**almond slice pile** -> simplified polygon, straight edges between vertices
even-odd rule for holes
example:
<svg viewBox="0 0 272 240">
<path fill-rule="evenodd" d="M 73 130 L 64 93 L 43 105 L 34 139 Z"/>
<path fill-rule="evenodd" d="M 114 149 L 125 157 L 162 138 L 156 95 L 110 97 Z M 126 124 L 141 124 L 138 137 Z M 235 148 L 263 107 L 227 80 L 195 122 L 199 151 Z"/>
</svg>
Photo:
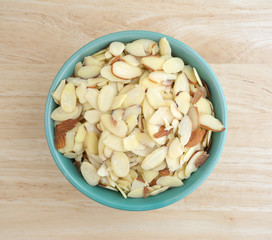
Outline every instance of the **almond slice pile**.
<svg viewBox="0 0 272 240">
<path fill-rule="evenodd" d="M 215 116 L 212 104 L 208 99 L 210 95 L 206 84 L 200 77 L 196 69 L 185 63 L 181 58 L 172 56 L 171 46 L 166 38 L 162 38 L 158 43 L 148 39 L 140 39 L 129 43 L 113 42 L 106 48 L 90 56 L 86 56 L 83 61 L 76 64 L 74 68 L 74 75 L 61 81 L 52 96 L 58 107 L 51 113 L 51 117 L 55 122 L 55 148 L 66 157 L 74 160 L 74 164 L 78 167 L 87 183 L 93 186 L 98 185 L 114 191 L 119 191 L 124 198 L 139 198 L 153 196 L 163 192 L 170 188 L 182 186 L 184 180 L 190 177 L 192 173 L 205 163 L 209 156 L 207 152 L 211 144 L 212 132 L 224 131 L 224 126 Z"/>
</svg>

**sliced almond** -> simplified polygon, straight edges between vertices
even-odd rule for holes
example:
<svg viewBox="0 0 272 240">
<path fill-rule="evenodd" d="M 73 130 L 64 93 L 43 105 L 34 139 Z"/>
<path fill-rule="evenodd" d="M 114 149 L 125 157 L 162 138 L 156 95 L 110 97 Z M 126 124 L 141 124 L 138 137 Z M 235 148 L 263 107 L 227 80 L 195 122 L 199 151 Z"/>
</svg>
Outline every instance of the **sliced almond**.
<svg viewBox="0 0 272 240">
<path fill-rule="evenodd" d="M 180 73 L 182 74 L 179 74 L 176 80 L 174 85 L 173 90 L 174 95 L 176 95 L 180 92 L 188 92 L 189 94 L 189 82 L 187 77 L 184 73 Z"/>
<path fill-rule="evenodd" d="M 211 115 L 207 114 L 202 114 L 202 112 L 199 116 L 199 118 L 200 126 L 208 130 L 211 130 L 215 132 L 220 132 L 225 130 L 225 129 L 222 123 L 217 119 Z"/>
<path fill-rule="evenodd" d="M 98 60 L 92 56 L 87 56 L 89 57 L 84 57 L 84 65 L 89 66 L 97 66 L 101 68 L 102 66 L 102 65 L 101 61 Z"/>
<path fill-rule="evenodd" d="M 81 67 L 82 69 L 82 62 L 79 62 L 75 65 L 74 70 L 74 74 L 77 78 L 78 76 L 78 71 Z"/>
<path fill-rule="evenodd" d="M 149 120 L 149 119 L 153 114 L 155 111 L 154 109 L 150 104 L 147 98 L 148 97 L 146 97 L 143 102 L 143 114 L 145 119 L 148 120 Z"/>
<path fill-rule="evenodd" d="M 133 190 L 129 192 L 127 196 L 131 198 L 140 198 L 144 197 L 144 191 L 143 193 L 144 189 L 145 188 L 139 188 L 134 190 Z"/>
<path fill-rule="evenodd" d="M 156 55 L 159 51 L 159 48 L 157 43 L 153 43 L 152 47 L 151 52 L 152 55 Z"/>
<path fill-rule="evenodd" d="M 75 137 L 75 132 L 71 131 L 68 131 L 65 136 L 65 147 L 63 149 L 65 153 L 70 152 L 73 150 Z"/>
<path fill-rule="evenodd" d="M 89 88 L 94 88 L 101 87 L 107 84 L 108 83 L 108 79 L 106 79 L 102 77 L 95 77 L 97 78 L 92 78 L 85 80 L 87 83 L 85 83 L 88 89 Z"/>
<path fill-rule="evenodd" d="M 136 133 L 136 137 L 137 139 L 140 143 L 149 147 L 152 148 L 155 146 L 155 143 L 149 135 L 145 133 Z"/>
<path fill-rule="evenodd" d="M 101 67 L 94 65 L 90 65 L 92 66 L 85 66 L 81 67 L 78 71 L 78 76 L 85 79 L 92 78 L 98 76 L 100 72 L 101 68 Z"/>
<path fill-rule="evenodd" d="M 168 73 L 176 73 L 180 72 L 183 68 L 184 67 L 184 63 L 181 59 L 177 57 L 173 57 L 173 58 L 168 59 L 163 65 L 162 67 L 165 72 Z"/>
<path fill-rule="evenodd" d="M 64 87 L 61 94 L 61 105 L 64 111 L 69 113 L 74 111 L 74 110 L 76 106 L 76 96 L 75 87 L 72 82 L 68 83 L 64 86 Z"/>
<path fill-rule="evenodd" d="M 137 148 L 139 144 L 139 143 L 136 137 L 136 134 L 132 134 L 127 137 L 123 139 L 124 150 L 125 149 L 127 151 L 131 151 L 135 149 L 137 149 Z"/>
<path fill-rule="evenodd" d="M 193 154 L 197 151 L 198 146 L 195 146 L 191 148 L 184 154 L 183 154 L 180 160 L 181 161 L 181 165 L 182 165 L 188 161 L 189 161 L 189 160 Z"/>
<path fill-rule="evenodd" d="M 202 91 L 200 87 L 198 87 L 196 92 L 194 93 L 192 101 L 192 104 L 196 104 L 200 99 L 202 97 L 204 97 L 204 93 Z"/>
<path fill-rule="evenodd" d="M 123 144 L 123 138 L 117 137 L 113 135 L 111 135 L 111 134 L 107 136 L 103 141 L 104 144 L 108 147 L 114 150 L 115 151 L 119 151 L 124 152 L 125 150 Z"/>
<path fill-rule="evenodd" d="M 166 88 L 162 85 L 149 79 L 148 77 L 144 77 L 146 78 L 142 78 L 139 82 L 139 86 L 140 84 L 146 91 L 149 88 L 155 88 L 161 91 L 165 89 Z"/>
<path fill-rule="evenodd" d="M 171 101 L 170 109 L 172 114 L 173 115 L 175 119 L 181 120 L 183 116 L 181 112 L 179 111 L 177 106 L 175 102 Z"/>
<path fill-rule="evenodd" d="M 52 96 L 55 102 L 60 105 L 61 99 L 61 95 L 65 85 L 66 81 L 65 79 L 61 81 L 55 91 L 51 93 Z"/>
<path fill-rule="evenodd" d="M 171 112 L 169 108 L 170 107 L 159 107 L 157 111 L 155 111 L 151 118 L 149 120 L 150 123 L 156 125 L 164 125 L 166 119 L 166 121 L 171 123 L 173 121 L 174 117 Z"/>
<path fill-rule="evenodd" d="M 70 130 L 74 128 L 76 125 L 77 124 L 77 120 L 75 119 L 69 119 L 67 120 L 66 120 L 57 125 L 56 124 L 55 130 L 61 133 L 65 133 Z"/>
<path fill-rule="evenodd" d="M 105 147 L 104 150 L 104 155 L 106 158 L 110 158 L 112 156 L 113 150 L 107 147 Z"/>
<path fill-rule="evenodd" d="M 79 127 L 77 132 L 75 136 L 75 142 L 84 142 L 87 132 L 85 126 L 86 125 L 81 124 Z"/>
<path fill-rule="evenodd" d="M 130 167 L 129 166 L 129 160 L 126 154 L 122 152 L 119 152 L 115 151 L 112 156 L 111 159 L 111 165 L 114 172 L 118 177 L 126 177 L 124 176 L 128 175 Z"/>
<path fill-rule="evenodd" d="M 150 124 L 149 121 L 146 125 L 149 136 L 157 143 L 161 145 L 165 144 L 167 139 L 166 138 L 167 134 L 169 134 L 168 131 L 164 134 L 165 135 L 159 138 L 155 138 L 154 135 L 163 131 L 164 133 L 164 126 L 162 129 L 161 126 Z"/>
<path fill-rule="evenodd" d="M 93 107 L 91 108 L 98 109 L 98 103 L 97 103 L 99 91 L 96 89 L 87 89 L 87 92 L 85 97 L 87 98 L 85 99 L 89 102 L 88 103 Z"/>
<path fill-rule="evenodd" d="M 150 88 L 148 89 L 146 94 L 149 102 L 152 107 L 156 109 L 160 107 L 164 106 L 164 101 L 160 92 L 155 88 Z"/>
<path fill-rule="evenodd" d="M 153 196 L 157 195 L 165 191 L 169 188 L 167 185 L 166 187 L 162 187 L 158 189 L 151 192 L 150 195 Z"/>
<path fill-rule="evenodd" d="M 149 55 L 152 53 L 152 47 L 154 47 L 154 43 L 155 44 L 157 43 L 152 40 L 148 39 L 139 39 L 133 42 L 134 43 L 141 43 L 143 47 L 146 54 Z"/>
<path fill-rule="evenodd" d="M 113 122 L 112 116 L 109 114 L 102 114 L 101 117 L 101 121 L 104 126 L 111 132 L 115 135 L 119 137 L 125 137 L 128 131 L 128 130 L 127 126 L 123 120 L 117 121 L 116 126 Z"/>
<path fill-rule="evenodd" d="M 169 157 L 173 158 L 177 158 L 181 156 L 183 152 L 183 150 L 180 143 L 179 139 L 176 136 L 176 139 L 175 137 L 171 143 L 170 142 L 168 153 Z"/>
<path fill-rule="evenodd" d="M 86 120 L 87 121 L 90 123 L 95 123 L 99 122 L 101 118 L 101 114 L 102 114 L 100 111 L 96 110 L 88 110 L 90 111 L 86 111 L 84 114 L 84 117 Z"/>
<path fill-rule="evenodd" d="M 143 66 L 152 71 L 161 70 L 162 70 L 162 67 L 164 63 L 165 62 L 163 58 L 158 57 L 154 56 L 146 56 L 148 57 L 143 57 L 141 61 L 141 62 L 143 65 Z"/>
<path fill-rule="evenodd" d="M 129 117 L 131 115 L 137 116 L 135 117 L 137 118 L 141 112 L 141 106 L 137 105 L 135 105 L 128 107 L 125 111 L 123 116 L 123 120 L 126 120 L 128 116 Z"/>
<path fill-rule="evenodd" d="M 133 56 L 131 55 L 127 55 L 125 56 L 121 59 L 132 66 L 136 67 L 139 66 L 140 62 Z"/>
<path fill-rule="evenodd" d="M 186 145 L 187 148 L 190 148 L 200 143 L 202 140 L 204 136 L 206 131 L 200 128 L 198 128 L 194 130 L 191 134 L 191 136 L 187 144 Z"/>
<path fill-rule="evenodd" d="M 185 65 L 182 71 L 184 73 L 185 73 L 190 83 L 195 84 L 197 83 L 197 80 L 194 73 L 193 68 L 189 65 Z"/>
<path fill-rule="evenodd" d="M 65 134 L 64 132 L 60 132 L 55 129 L 54 134 L 54 142 L 56 149 L 61 149 L 65 147 Z"/>
<path fill-rule="evenodd" d="M 124 79 L 132 79 L 140 76 L 142 73 L 141 69 L 139 67 L 135 67 L 128 64 L 128 63 L 121 61 L 117 61 L 119 62 L 115 62 L 112 66 L 112 68 L 111 70 L 113 75 L 114 75 L 119 78 Z"/>
<path fill-rule="evenodd" d="M 183 118 L 180 122 L 178 126 L 178 133 L 180 136 L 180 144 L 184 146 L 185 145 L 187 144 L 190 138 L 192 130 L 192 122 L 188 116 L 187 115 L 183 117 Z"/>
<path fill-rule="evenodd" d="M 108 170 L 106 164 L 102 164 L 97 171 L 97 173 L 100 177 L 104 177 L 109 176 Z"/>
<path fill-rule="evenodd" d="M 128 43 L 125 48 L 125 51 L 134 56 L 138 57 L 142 57 L 146 56 L 146 54 L 142 43 L 140 42 L 131 42 L 133 43 Z"/>
<path fill-rule="evenodd" d="M 154 168 L 160 164 L 165 160 L 167 153 L 167 147 L 162 147 L 155 150 L 148 155 L 146 156 L 141 165 L 144 170 L 150 170 Z"/>
<path fill-rule="evenodd" d="M 74 152 L 78 154 L 84 153 L 82 152 L 84 151 L 83 147 L 84 149 L 83 142 L 75 142 L 73 149 Z"/>
<path fill-rule="evenodd" d="M 205 152 L 203 152 L 197 159 L 195 162 L 195 166 L 198 167 L 202 166 L 206 161 L 208 158 L 209 156 L 210 155 Z"/>
<path fill-rule="evenodd" d="M 166 38 L 161 38 L 159 42 L 159 46 L 160 54 L 161 56 L 166 55 L 170 55 L 171 57 L 171 48 L 169 43 Z"/>
<path fill-rule="evenodd" d="M 204 151 L 197 151 L 197 153 L 196 151 L 190 159 L 187 165 L 186 166 L 185 170 L 185 174 L 187 178 L 190 177 L 191 174 L 197 170 L 197 168 L 195 164 L 195 163 L 199 157 L 203 154 Z"/>
<path fill-rule="evenodd" d="M 159 172 L 157 171 L 155 171 L 143 170 L 143 176 L 146 182 L 149 183 L 158 176 Z"/>
<path fill-rule="evenodd" d="M 80 115 L 82 107 L 80 110 L 78 106 L 76 106 L 76 107 L 73 111 L 68 113 L 69 112 L 65 112 L 61 106 L 57 108 L 51 113 L 51 118 L 56 121 L 63 121 L 73 118 L 75 118 L 79 113 Z"/>
<path fill-rule="evenodd" d="M 198 109 L 199 114 L 200 113 L 211 114 L 212 112 L 210 104 L 206 98 L 201 97 L 195 105 Z"/>
<path fill-rule="evenodd" d="M 109 47 L 109 51 L 113 56 L 117 56 L 121 54 L 125 48 L 125 47 L 124 43 L 120 42 L 112 42 Z"/>
<path fill-rule="evenodd" d="M 82 84 L 79 85 L 76 90 L 76 94 L 80 103 L 83 104 L 87 102 L 86 97 L 87 89 L 86 85 L 82 83 Z"/>
<path fill-rule="evenodd" d="M 192 129 L 193 131 L 199 127 L 199 116 L 198 109 L 195 107 L 191 107 L 188 112 L 188 116 L 189 116 L 192 122 Z"/>
<path fill-rule="evenodd" d="M 193 70 L 195 77 L 197 81 L 200 86 L 203 86 L 202 82 L 200 78 L 196 69 L 194 67 Z"/>
<path fill-rule="evenodd" d="M 179 111 L 185 115 L 187 114 L 190 107 L 190 97 L 189 93 L 185 92 L 180 92 L 175 98 L 175 102 L 177 103 Z"/>
<path fill-rule="evenodd" d="M 98 107 L 101 110 L 99 111 L 105 112 L 109 110 L 113 103 L 113 100 L 115 95 L 114 88 L 112 86 L 108 85 L 106 86 L 105 86 L 101 89 L 99 94 L 98 97 L 97 101 Z"/>
<path fill-rule="evenodd" d="M 131 115 L 129 116 L 128 116 L 125 122 L 126 122 L 128 129 L 128 133 L 126 134 L 129 134 L 134 130 L 138 123 L 138 120 L 136 116 L 135 115 Z"/>
<path fill-rule="evenodd" d="M 104 153 L 105 148 L 105 144 L 102 142 L 110 135 L 111 135 L 109 131 L 107 130 L 105 130 L 105 132 L 104 130 L 100 136 L 98 143 L 98 150 L 99 156 L 102 161 L 105 161 L 106 159 L 106 157 Z"/>
<path fill-rule="evenodd" d="M 105 66 L 101 69 L 101 73 L 100 71 L 102 77 L 109 80 L 113 82 L 117 82 L 128 83 L 131 81 L 129 80 L 125 80 L 121 78 L 119 78 L 114 75 L 113 76 L 112 70 L 112 66 Z"/>
<path fill-rule="evenodd" d="M 122 120 L 124 114 L 124 110 L 122 109 L 117 109 L 112 112 L 112 116 L 115 121 L 119 121 Z"/>
<path fill-rule="evenodd" d="M 82 164 L 80 169 L 83 177 L 86 181 L 86 182 L 92 186 L 96 186 L 98 183 L 100 179 L 99 175 L 97 174 L 96 169 L 92 164 L 86 161 L 85 160 Z"/>
<path fill-rule="evenodd" d="M 160 177 L 157 181 L 156 184 L 164 187 L 178 187 L 183 185 L 183 182 L 179 179 L 175 177 L 171 176 L 164 176 Z"/>
<path fill-rule="evenodd" d="M 173 158 L 168 155 L 166 158 L 166 162 L 168 167 L 170 171 L 174 172 L 175 171 L 180 167 L 180 163 L 179 158 Z"/>
<path fill-rule="evenodd" d="M 84 146 L 85 150 L 88 155 L 94 154 L 97 155 L 98 153 L 98 139 L 97 135 L 93 132 L 88 132 L 86 135 L 84 142 Z"/>
<path fill-rule="evenodd" d="M 115 96 L 113 100 L 113 102 L 111 107 L 112 111 L 114 109 L 120 108 L 121 106 L 125 100 L 127 96 L 126 94 L 120 94 L 122 95 Z"/>
<path fill-rule="evenodd" d="M 127 108 L 133 105 L 141 105 L 142 102 L 145 96 L 145 91 L 143 87 L 138 85 L 139 86 L 136 86 L 128 92 L 127 91 L 127 96 L 124 102 L 123 103 L 123 107 L 126 108 Z"/>
</svg>

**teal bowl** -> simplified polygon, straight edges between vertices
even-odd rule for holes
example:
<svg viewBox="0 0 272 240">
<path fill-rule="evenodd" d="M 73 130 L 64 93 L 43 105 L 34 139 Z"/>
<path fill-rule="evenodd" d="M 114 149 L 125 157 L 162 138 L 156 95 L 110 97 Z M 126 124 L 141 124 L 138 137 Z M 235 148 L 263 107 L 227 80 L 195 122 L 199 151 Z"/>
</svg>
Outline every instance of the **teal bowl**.
<svg viewBox="0 0 272 240">
<path fill-rule="evenodd" d="M 72 185 L 85 195 L 95 201 L 107 206 L 118 209 L 134 211 L 140 211 L 156 209 L 172 204 L 187 196 L 200 186 L 209 175 L 214 168 L 222 152 L 226 138 L 228 121 L 227 107 L 225 97 L 221 86 L 214 72 L 204 59 L 192 49 L 183 43 L 171 37 L 159 33 L 147 31 L 124 31 L 110 34 L 99 38 L 89 43 L 81 48 L 68 59 L 57 74 L 52 84 L 47 98 L 44 119 L 47 142 L 52 155 L 59 169 Z M 209 152 L 210 156 L 204 165 L 199 168 L 190 178 L 184 181 L 184 185 L 180 187 L 170 189 L 165 192 L 158 195 L 146 198 L 134 199 L 124 199 L 121 194 L 98 186 L 93 187 L 87 184 L 78 170 L 73 164 L 71 160 L 65 157 L 57 151 L 54 145 L 54 126 L 53 121 L 50 117 L 51 112 L 57 107 L 51 96 L 52 90 L 53 92 L 61 80 L 68 77 L 73 74 L 73 70 L 76 63 L 83 60 L 84 57 L 92 54 L 108 46 L 113 41 L 130 42 L 137 39 L 144 38 L 153 40 L 158 42 L 162 37 L 166 37 L 171 46 L 173 55 L 182 58 L 184 62 L 196 68 L 200 76 L 206 83 L 210 91 L 212 102 L 215 110 L 216 116 L 224 125 L 226 130 L 212 135 L 213 141 Z"/>
</svg>

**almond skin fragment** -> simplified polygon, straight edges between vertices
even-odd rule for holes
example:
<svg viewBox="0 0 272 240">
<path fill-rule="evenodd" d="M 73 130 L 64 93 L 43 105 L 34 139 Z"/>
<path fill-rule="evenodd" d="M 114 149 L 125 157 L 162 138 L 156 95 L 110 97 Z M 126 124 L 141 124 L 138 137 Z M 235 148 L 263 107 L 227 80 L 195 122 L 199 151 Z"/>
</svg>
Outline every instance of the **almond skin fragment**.
<svg viewBox="0 0 272 240">
<path fill-rule="evenodd" d="M 204 136 L 206 131 L 204 129 L 198 128 L 192 132 L 191 135 L 191 136 L 187 144 L 186 145 L 187 148 L 190 148 L 196 145 L 201 142 Z"/>
<path fill-rule="evenodd" d="M 197 159 L 194 164 L 195 164 L 196 167 L 200 167 L 201 166 L 205 163 L 209 156 L 210 155 L 206 152 L 203 152 Z"/>
<path fill-rule="evenodd" d="M 163 129 L 166 127 L 162 126 L 161 126 L 158 132 L 153 135 L 155 139 L 156 138 L 161 138 L 161 137 L 169 135 L 171 133 L 172 129 L 168 130 L 170 131 Z"/>
<path fill-rule="evenodd" d="M 150 191 L 149 190 L 147 187 L 144 187 L 143 190 L 143 195 L 145 199 L 147 197 L 147 193 L 148 195 Z"/>
<path fill-rule="evenodd" d="M 170 175 L 170 172 L 168 168 L 166 168 L 164 169 L 159 171 L 159 174 L 162 176 L 166 176 Z"/>
<path fill-rule="evenodd" d="M 197 92 L 195 92 L 193 98 L 191 102 L 193 103 L 191 104 L 195 104 L 201 99 L 199 98 L 204 97 L 204 93 L 202 92 L 201 88 L 198 87 Z"/>
</svg>

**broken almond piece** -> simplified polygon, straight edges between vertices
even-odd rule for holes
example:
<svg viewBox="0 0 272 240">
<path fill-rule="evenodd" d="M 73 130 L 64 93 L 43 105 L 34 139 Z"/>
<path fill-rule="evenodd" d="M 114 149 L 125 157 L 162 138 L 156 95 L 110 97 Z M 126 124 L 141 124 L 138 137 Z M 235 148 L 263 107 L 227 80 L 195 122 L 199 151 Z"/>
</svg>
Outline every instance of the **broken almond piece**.
<svg viewBox="0 0 272 240">
<path fill-rule="evenodd" d="M 106 128 L 115 135 L 119 137 L 125 137 L 128 131 L 128 127 L 127 126 L 123 120 L 117 121 L 116 125 L 114 125 L 112 117 L 112 115 L 108 114 L 102 114 L 101 117 L 101 121 L 102 123 L 105 127 Z"/>
<path fill-rule="evenodd" d="M 145 186 L 143 189 L 143 196 L 145 199 L 150 192 L 150 190 Z"/>
<path fill-rule="evenodd" d="M 207 114 L 202 114 L 202 112 L 199 116 L 199 118 L 200 126 L 208 130 L 211 130 L 215 132 L 220 132 L 225 130 L 225 129 L 222 123 L 217 119 L 211 115 Z"/>
<path fill-rule="evenodd" d="M 128 43 L 125 47 L 125 51 L 130 54 L 137 57 L 143 57 L 147 55 L 144 48 L 142 43 L 140 42 L 131 42 L 133 43 Z"/>
<path fill-rule="evenodd" d="M 191 136 L 187 144 L 186 145 L 187 148 L 190 148 L 196 145 L 201 142 L 204 136 L 206 131 L 204 129 L 198 128 L 192 132 L 191 135 Z"/>
</svg>

